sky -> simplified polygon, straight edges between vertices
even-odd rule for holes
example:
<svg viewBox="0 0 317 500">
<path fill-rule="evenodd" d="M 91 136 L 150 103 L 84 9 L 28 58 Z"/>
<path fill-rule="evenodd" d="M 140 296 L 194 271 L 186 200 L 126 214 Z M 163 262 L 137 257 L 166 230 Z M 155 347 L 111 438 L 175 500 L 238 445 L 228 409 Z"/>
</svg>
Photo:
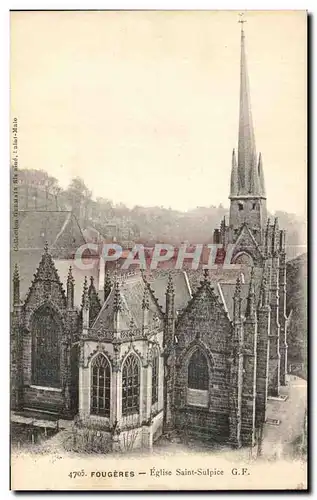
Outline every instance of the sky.
<svg viewBox="0 0 317 500">
<path fill-rule="evenodd" d="M 58 179 L 62 187 L 66 187 L 72 177 L 81 176 L 95 197 L 102 196 L 128 205 L 163 206 L 185 211 L 198 206 L 228 205 L 232 149 L 237 147 L 239 103 L 240 28 L 237 11 L 152 11 L 65 12 L 11 12 L 11 116 L 18 119 L 19 168 L 43 169 Z M 302 215 L 306 213 L 307 154 L 306 75 L 306 13 L 302 11 L 250 11 L 245 14 L 246 49 L 257 151 L 262 153 L 269 211 L 281 210 Z"/>
</svg>

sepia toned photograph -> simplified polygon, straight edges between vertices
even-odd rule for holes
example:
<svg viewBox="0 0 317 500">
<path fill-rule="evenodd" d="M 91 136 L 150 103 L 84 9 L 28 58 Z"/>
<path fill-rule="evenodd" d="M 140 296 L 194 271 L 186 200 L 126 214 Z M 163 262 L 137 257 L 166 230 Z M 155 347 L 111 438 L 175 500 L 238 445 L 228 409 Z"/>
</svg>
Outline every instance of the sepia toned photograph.
<svg viewBox="0 0 317 500">
<path fill-rule="evenodd" d="M 138 491 L 307 490 L 308 409 L 307 236 L 307 11 L 78 11 L 10 11 L 10 137 L 11 155 L 10 212 L 11 234 L 10 265 L 10 393 L 11 489 L 17 491 L 33 490 Z"/>
</svg>

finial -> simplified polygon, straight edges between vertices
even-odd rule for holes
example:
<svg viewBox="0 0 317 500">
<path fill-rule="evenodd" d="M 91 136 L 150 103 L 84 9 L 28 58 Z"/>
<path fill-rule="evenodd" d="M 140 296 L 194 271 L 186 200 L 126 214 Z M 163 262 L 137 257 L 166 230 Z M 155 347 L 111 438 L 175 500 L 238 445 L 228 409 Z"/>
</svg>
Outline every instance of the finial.
<svg viewBox="0 0 317 500">
<path fill-rule="evenodd" d="M 144 291 L 142 303 L 142 308 L 143 310 L 148 309 L 149 309 L 149 305 L 148 292 L 147 288 L 145 286 Z"/>
<path fill-rule="evenodd" d="M 208 282 L 209 280 L 209 272 L 208 268 L 205 268 L 203 272 L 204 278 L 204 282 Z"/>
<path fill-rule="evenodd" d="M 67 280 L 67 302 L 68 308 L 73 308 L 74 304 L 74 279 L 72 273 L 72 266 L 70 266 L 69 269 Z"/>
<path fill-rule="evenodd" d="M 236 298 L 240 297 L 241 291 L 241 281 L 240 276 L 238 276 L 236 281 L 236 285 L 235 289 L 234 298 Z"/>
<path fill-rule="evenodd" d="M 238 23 L 241 23 L 241 32 L 245 31 L 243 29 L 243 24 L 248 21 L 245 19 L 244 18 L 244 13 L 239 13 L 239 18 Z"/>
<path fill-rule="evenodd" d="M 49 248 L 47 240 L 46 239 L 44 246 L 44 253 L 47 254 L 48 254 L 48 250 Z"/>
<path fill-rule="evenodd" d="M 74 277 L 73 279 L 72 270 L 72 266 L 70 266 L 69 269 L 67 281 L 70 282 L 68 281 L 73 281 Z"/>
<path fill-rule="evenodd" d="M 116 280 L 115 282 L 114 303 L 114 310 L 117 312 L 122 310 L 122 305 L 120 292 L 120 288 L 118 280 Z"/>
<path fill-rule="evenodd" d="M 85 276 L 83 288 L 82 301 L 82 307 L 86 309 L 90 308 L 89 307 L 89 303 L 88 290 L 87 276 Z"/>
<path fill-rule="evenodd" d="M 173 281 L 171 273 L 169 273 L 168 278 L 168 283 L 167 287 L 166 294 L 174 294 L 174 288 Z"/>
</svg>

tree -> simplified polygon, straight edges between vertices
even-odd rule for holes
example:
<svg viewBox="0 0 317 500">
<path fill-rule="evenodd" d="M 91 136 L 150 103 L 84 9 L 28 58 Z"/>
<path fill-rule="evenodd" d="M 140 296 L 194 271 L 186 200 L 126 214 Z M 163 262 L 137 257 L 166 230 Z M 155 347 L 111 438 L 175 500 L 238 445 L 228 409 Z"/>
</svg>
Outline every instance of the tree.
<svg viewBox="0 0 317 500">
<path fill-rule="evenodd" d="M 66 191 L 66 198 L 72 209 L 80 218 L 87 219 L 88 210 L 89 202 L 91 201 L 91 197 L 92 193 L 88 188 L 85 183 L 80 177 L 77 177 L 72 179 Z"/>
</svg>

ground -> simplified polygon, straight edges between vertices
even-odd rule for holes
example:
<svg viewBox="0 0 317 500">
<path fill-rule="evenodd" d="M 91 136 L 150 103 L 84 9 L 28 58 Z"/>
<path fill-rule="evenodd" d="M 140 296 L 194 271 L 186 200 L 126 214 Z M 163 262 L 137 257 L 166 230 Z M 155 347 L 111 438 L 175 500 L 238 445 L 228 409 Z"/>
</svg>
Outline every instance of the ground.
<svg viewBox="0 0 317 500">
<path fill-rule="evenodd" d="M 220 456 L 225 459 L 234 461 L 254 459 L 258 457 L 271 460 L 277 459 L 304 458 L 304 456 L 299 457 L 303 435 L 307 396 L 307 381 L 290 374 L 288 378 L 288 385 L 281 388 L 281 395 L 288 395 L 286 400 L 269 399 L 267 417 L 270 423 L 273 419 L 280 421 L 278 426 L 267 422 L 264 427 L 262 445 L 258 448 L 243 448 L 235 450 L 229 447 L 198 442 L 189 438 L 185 440 L 174 434 L 168 438 L 163 437 L 156 443 L 151 454 L 156 456 L 163 455 L 198 453 L 215 457 Z M 19 433 L 16 432 L 16 423 L 13 431 L 12 448 L 13 456 L 28 454 L 51 455 L 59 459 L 65 457 L 74 457 L 77 453 L 65 450 L 65 443 L 70 442 L 71 430 L 71 422 L 60 421 L 60 431 L 56 433 L 53 428 L 41 429 L 33 438 L 33 442 L 28 428 L 19 426 Z M 140 450 L 128 453 L 131 455 L 140 456 Z M 145 455 L 149 452 L 144 450 L 141 455 Z"/>
</svg>

